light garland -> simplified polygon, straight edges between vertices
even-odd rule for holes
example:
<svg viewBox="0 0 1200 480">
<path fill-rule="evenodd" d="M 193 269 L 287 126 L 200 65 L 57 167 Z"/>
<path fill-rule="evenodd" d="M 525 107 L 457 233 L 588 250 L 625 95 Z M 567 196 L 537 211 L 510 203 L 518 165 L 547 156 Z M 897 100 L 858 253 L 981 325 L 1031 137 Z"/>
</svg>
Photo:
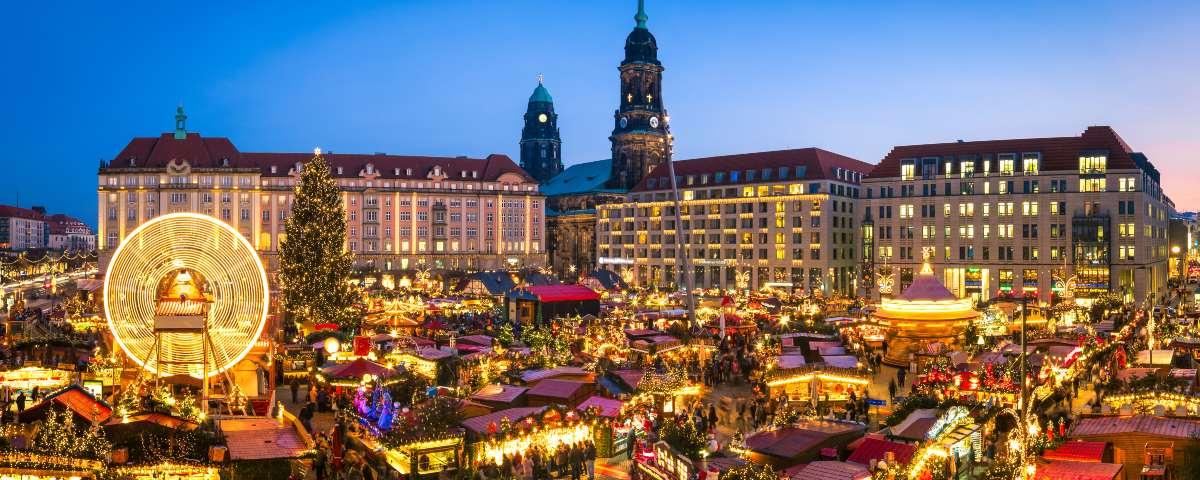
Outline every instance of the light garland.
<svg viewBox="0 0 1200 480">
<path fill-rule="evenodd" d="M 164 375 L 188 375 L 199 378 L 203 375 L 201 365 L 207 363 L 207 372 L 210 377 L 229 369 L 248 354 L 261 334 L 266 322 L 269 291 L 265 269 L 253 247 L 243 236 L 229 225 L 210 216 L 192 213 L 174 213 L 152 219 L 132 231 L 116 249 L 105 276 L 104 303 L 109 328 L 115 340 L 131 359 L 148 370 Z M 161 334 L 162 357 L 176 363 L 158 365 L 156 359 L 154 331 L 158 285 L 161 280 L 181 269 L 196 272 L 207 280 L 213 298 L 207 317 L 209 335 L 222 341 L 209 343 L 204 350 L 202 336 L 194 334 Z"/>
</svg>

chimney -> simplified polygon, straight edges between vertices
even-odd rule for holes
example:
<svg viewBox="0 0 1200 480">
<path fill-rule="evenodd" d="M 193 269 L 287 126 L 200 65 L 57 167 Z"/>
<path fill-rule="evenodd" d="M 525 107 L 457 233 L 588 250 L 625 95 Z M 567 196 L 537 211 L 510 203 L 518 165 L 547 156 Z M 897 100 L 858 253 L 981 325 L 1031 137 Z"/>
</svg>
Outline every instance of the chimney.
<svg viewBox="0 0 1200 480">
<path fill-rule="evenodd" d="M 46 214 L 46 210 L 44 206 L 34 206 L 30 209 L 41 215 L 45 216 Z"/>
</svg>

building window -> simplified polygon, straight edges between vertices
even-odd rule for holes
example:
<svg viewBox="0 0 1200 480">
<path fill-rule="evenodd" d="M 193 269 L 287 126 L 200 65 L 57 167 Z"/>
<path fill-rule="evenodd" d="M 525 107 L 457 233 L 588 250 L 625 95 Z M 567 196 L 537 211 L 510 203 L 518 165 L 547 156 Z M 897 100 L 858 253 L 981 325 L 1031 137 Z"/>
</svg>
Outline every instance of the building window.
<svg viewBox="0 0 1200 480">
<path fill-rule="evenodd" d="M 1079 157 L 1079 174 L 1102 174 L 1106 172 L 1106 168 L 1107 154 L 1092 154 Z"/>
</svg>

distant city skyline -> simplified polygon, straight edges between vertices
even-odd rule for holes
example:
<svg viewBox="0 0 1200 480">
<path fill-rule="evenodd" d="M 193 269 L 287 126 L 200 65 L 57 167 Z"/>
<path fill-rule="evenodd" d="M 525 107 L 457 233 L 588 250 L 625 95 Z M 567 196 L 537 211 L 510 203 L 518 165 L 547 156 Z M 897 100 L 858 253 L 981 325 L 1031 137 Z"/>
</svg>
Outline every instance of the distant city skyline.
<svg viewBox="0 0 1200 480">
<path fill-rule="evenodd" d="M 176 104 L 185 104 L 189 128 L 206 136 L 229 137 L 240 150 L 306 152 L 317 146 L 337 152 L 483 156 L 502 152 L 516 161 L 525 103 L 542 73 L 559 115 L 565 165 L 607 158 L 618 89 L 617 68 L 637 1 L 571 2 L 520 0 L 511 2 L 357 2 L 353 4 L 207 4 L 203 7 L 168 4 L 81 4 L 60 12 L 47 5 L 16 5 L 6 54 L 15 70 L 1 80 L 11 94 L 4 117 L 6 174 L 0 177 L 0 204 L 40 205 L 96 224 L 96 164 L 114 157 L 131 138 L 171 131 Z M 1200 209 L 1200 167 L 1193 158 L 1200 149 L 1200 58 L 1192 52 L 1200 37 L 1191 22 L 1200 17 L 1200 6 L 1189 2 L 947 5 L 874 2 L 851 4 L 647 0 L 648 25 L 657 38 L 664 67 L 663 96 L 675 137 L 675 159 L 814 146 L 876 164 L 895 145 L 986 139 L 1077 135 L 1089 125 L 1110 125 L 1163 172 L 1163 186 L 1180 211 Z"/>
</svg>

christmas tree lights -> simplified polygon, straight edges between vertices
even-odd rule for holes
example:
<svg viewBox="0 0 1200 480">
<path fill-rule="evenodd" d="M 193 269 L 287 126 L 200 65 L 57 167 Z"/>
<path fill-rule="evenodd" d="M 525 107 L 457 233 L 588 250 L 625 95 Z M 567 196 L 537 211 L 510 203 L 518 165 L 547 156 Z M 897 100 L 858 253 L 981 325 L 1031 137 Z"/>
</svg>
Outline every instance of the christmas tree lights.
<svg viewBox="0 0 1200 480">
<path fill-rule="evenodd" d="M 346 237 L 345 211 L 340 191 L 332 177 L 328 163 L 318 150 L 313 159 L 304 164 L 296 189 L 291 216 L 287 218 L 285 227 L 286 237 L 280 243 L 280 283 L 284 300 L 283 305 L 288 317 L 296 321 L 319 323 L 336 323 L 343 331 L 356 332 L 361 321 L 361 313 L 353 308 L 358 296 L 348 281 L 352 273 L 352 253 L 345 247 Z"/>
</svg>

